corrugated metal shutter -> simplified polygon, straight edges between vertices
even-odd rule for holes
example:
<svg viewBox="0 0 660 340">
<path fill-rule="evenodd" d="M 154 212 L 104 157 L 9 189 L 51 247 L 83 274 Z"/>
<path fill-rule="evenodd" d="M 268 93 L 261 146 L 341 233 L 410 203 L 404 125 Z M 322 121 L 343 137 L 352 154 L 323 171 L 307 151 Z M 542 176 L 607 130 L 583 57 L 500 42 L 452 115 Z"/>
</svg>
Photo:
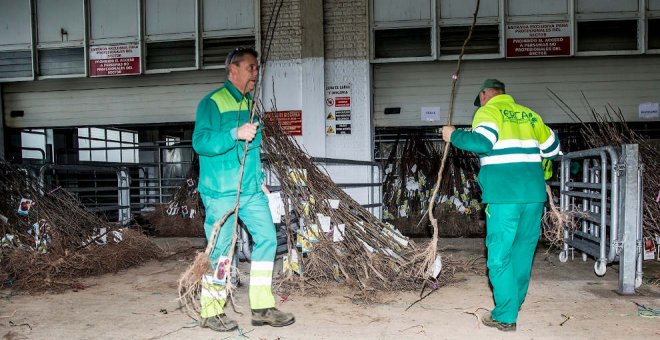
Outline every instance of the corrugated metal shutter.
<svg viewBox="0 0 660 340">
<path fill-rule="evenodd" d="M 216 70 L 181 72 L 166 74 L 101 78 L 80 78 L 41 80 L 32 82 L 10 83 L 2 85 L 6 126 L 16 128 L 39 127 L 54 127 L 100 125 L 141 124 L 194 121 L 196 106 L 202 97 L 223 84 L 225 77 L 225 69 Z M 24 111 L 24 117 L 11 117 L 11 111 Z"/>
<path fill-rule="evenodd" d="M 548 89 L 554 91 L 586 121 L 593 120 L 581 93 L 583 92 L 590 104 L 598 110 L 605 111 L 605 106 L 610 104 L 620 108 L 628 121 L 640 121 L 638 114 L 638 104 L 645 102 L 659 102 L 660 95 L 660 56 L 624 56 L 618 57 L 571 58 L 553 58 L 514 60 L 496 60 L 464 61 L 455 104 L 453 123 L 460 125 L 470 125 L 474 110 L 473 101 L 484 78 L 496 78 L 507 84 L 507 90 L 518 102 L 535 110 L 549 123 L 568 123 L 573 122 L 550 97 Z M 389 64 L 375 64 L 373 73 L 374 119 L 375 127 L 416 126 L 446 124 L 451 88 L 451 77 L 456 67 L 456 61 Z M 421 121 L 420 107 L 441 107 L 441 121 L 434 124 Z M 400 114 L 385 115 L 384 110 L 391 107 L 401 107 Z"/>
</svg>

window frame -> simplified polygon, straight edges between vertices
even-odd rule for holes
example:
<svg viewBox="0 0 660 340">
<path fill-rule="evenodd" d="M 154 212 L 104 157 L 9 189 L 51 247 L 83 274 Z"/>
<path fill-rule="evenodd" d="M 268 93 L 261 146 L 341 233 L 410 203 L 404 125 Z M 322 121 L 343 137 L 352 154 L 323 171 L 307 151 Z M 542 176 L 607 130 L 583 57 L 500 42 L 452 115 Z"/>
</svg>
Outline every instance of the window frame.
<svg viewBox="0 0 660 340">
<path fill-rule="evenodd" d="M 498 18 L 493 17 L 479 18 L 476 25 L 499 24 L 499 53 L 477 54 L 465 54 L 462 59 L 471 60 L 501 59 L 506 58 L 507 36 L 506 25 L 513 23 L 524 23 L 531 22 L 536 23 L 568 21 L 570 38 L 570 53 L 566 56 L 553 56 L 548 58 L 604 56 L 655 54 L 660 54 L 660 48 L 648 49 L 648 20 L 653 19 L 660 19 L 660 9 L 648 10 L 648 0 L 638 0 L 638 11 L 610 12 L 578 13 L 577 6 L 578 0 L 566 0 L 567 13 L 535 15 L 509 15 L 508 0 L 498 0 L 499 8 Z M 593 21 L 626 20 L 626 19 L 637 20 L 637 48 L 633 50 L 578 51 L 578 35 L 577 26 L 578 22 Z M 413 25 L 409 22 L 405 25 L 395 22 L 375 23 L 374 14 L 374 0 L 369 0 L 369 55 L 370 63 L 375 64 L 379 63 L 458 60 L 458 55 L 441 55 L 440 50 L 440 26 L 460 26 L 471 25 L 471 18 L 460 18 L 442 19 L 439 13 L 441 0 L 431 0 L 433 8 L 431 23 L 432 56 L 428 57 L 380 58 L 375 58 L 375 31 L 384 28 L 404 28 L 429 27 L 427 23 L 420 21 Z M 531 56 L 519 59 L 538 58 Z"/>
<path fill-rule="evenodd" d="M 25 52 L 30 51 L 31 61 L 30 60 L 31 70 L 31 75 L 29 76 L 20 77 L 0 78 L 0 85 L 4 82 L 31 81 L 35 79 L 37 72 L 36 68 L 37 64 L 36 57 L 36 47 L 35 49 L 36 34 L 34 22 L 36 0 L 29 0 L 29 17 L 32 22 L 29 26 L 30 30 L 29 34 L 30 38 L 30 42 L 26 42 L 15 44 L 0 45 L 0 52 Z"/>
<path fill-rule="evenodd" d="M 30 9 L 29 17 L 30 23 L 30 43 L 0 45 L 0 52 L 30 52 L 31 58 L 31 76 L 0 78 L 0 83 L 51 79 L 84 78 L 91 77 L 89 51 L 91 46 L 98 45 L 108 45 L 137 42 L 139 46 L 140 64 L 141 69 L 139 75 L 146 74 L 156 74 L 183 71 L 214 69 L 226 69 L 224 63 L 216 65 L 203 65 L 203 43 L 205 39 L 214 38 L 234 38 L 254 41 L 254 48 L 261 53 L 261 1 L 253 0 L 253 8 L 254 24 L 252 28 L 233 29 L 205 32 L 203 30 L 203 0 L 194 0 L 195 6 L 195 21 L 194 33 L 181 33 L 146 35 L 146 10 L 147 0 L 136 0 L 138 13 L 137 18 L 138 36 L 122 38 L 111 38 L 91 39 L 91 13 L 90 0 L 80 0 L 83 6 L 84 24 L 84 41 L 38 43 L 37 30 L 38 22 L 36 6 L 37 0 L 28 0 Z M 146 62 L 147 44 L 155 42 L 179 41 L 182 40 L 194 40 L 195 50 L 194 55 L 195 61 L 194 66 L 187 67 L 156 69 L 146 69 Z M 71 47 L 83 47 L 84 73 L 59 75 L 39 75 L 39 68 L 38 51 L 46 49 L 73 48 Z M 116 76 L 105 76 L 105 78 L 111 78 Z"/>
<path fill-rule="evenodd" d="M 648 21 L 652 19 L 660 21 L 660 9 L 656 10 L 647 10 L 645 6 L 644 9 L 646 15 L 645 22 L 645 26 L 643 27 L 644 39 L 644 49 L 645 47 L 644 53 L 649 54 L 660 54 L 660 48 L 650 49 L 648 43 L 649 45 L 648 36 L 649 38 L 648 31 Z"/>
<path fill-rule="evenodd" d="M 202 0 L 197 0 L 193 1 L 195 7 L 193 11 L 195 17 L 193 22 L 194 28 L 193 33 L 179 33 L 157 34 L 147 35 L 147 0 L 140 0 L 142 9 L 140 12 L 141 21 L 140 30 L 142 35 L 141 50 L 141 58 L 143 74 L 155 74 L 168 73 L 176 71 L 189 71 L 198 69 L 200 64 L 199 60 L 200 54 L 200 43 L 198 38 L 199 34 L 199 19 L 201 14 L 199 6 Z M 186 41 L 194 40 L 194 66 L 150 69 L 147 68 L 147 45 L 151 43 Z"/>
<path fill-rule="evenodd" d="M 646 49 L 646 12 L 647 0 L 638 0 L 638 8 L 637 12 L 609 12 L 587 13 L 577 13 L 577 7 L 576 0 L 571 0 L 573 3 L 573 14 L 574 12 L 572 27 L 573 27 L 572 44 L 573 55 L 578 57 L 585 56 L 636 55 L 644 54 Z M 633 20 L 634 18 L 637 22 L 637 48 L 633 50 L 618 50 L 596 51 L 578 51 L 578 22 L 600 21 L 602 22 L 606 21 Z"/>
<path fill-rule="evenodd" d="M 431 16 L 430 20 L 409 21 L 401 22 L 391 22 L 383 24 L 376 24 L 374 21 L 374 0 L 369 0 L 369 12 L 368 10 L 370 28 L 369 37 L 369 55 L 371 63 L 407 62 L 424 61 L 428 61 L 437 60 L 439 48 L 437 44 L 438 38 L 437 20 L 438 6 L 438 0 L 430 0 L 431 6 L 435 10 L 431 12 Z M 375 31 L 379 30 L 396 29 L 409 29 L 411 28 L 430 28 L 431 55 L 422 57 L 379 58 L 375 58 Z"/>
<path fill-rule="evenodd" d="M 261 56 L 261 1 L 257 0 L 253 0 L 254 16 L 255 20 L 253 29 L 236 29 L 221 31 L 204 31 L 203 14 L 203 0 L 197 0 L 197 6 L 198 8 L 196 22 L 197 36 L 196 40 L 197 48 L 197 54 L 196 58 L 197 64 L 197 69 L 209 70 L 218 69 L 227 69 L 223 62 L 221 65 L 204 65 L 203 60 L 203 56 L 204 40 L 216 38 L 220 39 L 225 38 L 237 38 L 241 39 L 246 38 L 254 38 L 254 43 L 255 49 Z"/>
<path fill-rule="evenodd" d="M 25 128 L 20 130 L 21 142 L 21 157 L 23 160 L 28 159 L 34 160 L 38 160 L 42 162 L 46 162 L 48 158 L 48 134 L 47 129 L 43 128 Z M 25 146 L 24 135 L 28 135 L 43 136 L 43 144 L 40 144 L 38 147 L 34 146 Z M 36 149 L 42 150 L 41 154 L 44 158 L 38 157 L 32 157 L 31 155 L 35 153 L 40 153 Z M 22 149 L 26 147 L 32 149 L 30 150 Z"/>
<path fill-rule="evenodd" d="M 139 134 L 135 131 L 106 127 L 87 126 L 85 127 L 76 127 L 76 142 L 78 153 L 78 158 L 80 162 L 110 163 L 131 164 L 139 164 Z M 120 149 L 117 149 L 119 153 L 119 162 L 109 161 L 109 157 L 108 142 L 114 143 L 118 143 Z M 124 156 L 123 144 L 130 144 L 133 148 L 133 162 L 126 162 L 123 160 Z M 104 151 L 104 160 L 93 160 L 93 154 L 96 151 Z M 103 142 L 105 149 L 97 150 L 93 150 L 92 141 Z M 92 137 L 92 129 L 103 130 L 103 138 Z M 116 131 L 119 135 L 119 140 L 108 139 L 108 131 Z M 133 141 L 124 141 L 124 133 L 131 133 Z M 80 145 L 80 140 L 86 140 L 89 146 L 81 149 Z M 81 136 L 81 130 L 87 130 L 87 136 Z M 81 153 L 87 153 L 86 159 L 82 160 Z"/>
</svg>

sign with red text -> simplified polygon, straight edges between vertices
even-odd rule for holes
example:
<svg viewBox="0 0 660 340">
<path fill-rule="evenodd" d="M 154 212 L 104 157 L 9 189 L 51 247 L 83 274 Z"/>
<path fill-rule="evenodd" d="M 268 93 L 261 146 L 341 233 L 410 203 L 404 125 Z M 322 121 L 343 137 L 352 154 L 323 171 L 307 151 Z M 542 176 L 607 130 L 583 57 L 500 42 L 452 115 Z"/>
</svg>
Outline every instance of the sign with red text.
<svg viewBox="0 0 660 340">
<path fill-rule="evenodd" d="M 543 23 L 511 23 L 506 25 L 506 38 L 507 42 L 506 53 L 506 58 L 533 57 L 570 56 L 570 49 L 571 45 L 570 38 L 570 28 L 568 22 L 547 22 Z"/>
<path fill-rule="evenodd" d="M 277 122 L 285 133 L 290 136 L 302 136 L 302 110 L 291 110 L 289 111 L 282 111 L 266 112 L 265 117 L 266 122 L 270 123 Z"/>
<path fill-rule="evenodd" d="M 90 76 L 94 77 L 109 76 L 117 76 L 139 74 L 141 70 L 140 55 L 140 48 L 138 42 L 130 43 L 107 45 L 89 46 Z"/>
<path fill-rule="evenodd" d="M 342 85 L 326 85 L 326 95 L 325 93 L 326 103 L 325 117 L 326 119 L 326 135 L 345 134 L 351 134 L 351 121 L 352 103 L 351 84 L 344 84 Z"/>
</svg>

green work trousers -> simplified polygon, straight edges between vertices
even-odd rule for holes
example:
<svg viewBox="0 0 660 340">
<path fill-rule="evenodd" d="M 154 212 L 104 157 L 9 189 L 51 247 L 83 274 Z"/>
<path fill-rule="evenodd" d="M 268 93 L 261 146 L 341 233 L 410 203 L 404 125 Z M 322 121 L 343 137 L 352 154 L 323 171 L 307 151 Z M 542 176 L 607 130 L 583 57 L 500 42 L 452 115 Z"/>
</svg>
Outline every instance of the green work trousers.
<svg viewBox="0 0 660 340">
<path fill-rule="evenodd" d="M 488 251 L 487 265 L 495 303 L 495 307 L 491 314 L 494 320 L 505 323 L 516 323 L 519 309 L 525 299 L 531 274 L 532 262 L 540 234 L 540 227 L 544 203 L 498 204 L 489 203 L 486 209 L 487 221 L 487 231 L 486 244 Z"/>
<path fill-rule="evenodd" d="M 272 292 L 272 273 L 277 244 L 276 230 L 272 220 L 267 198 L 262 191 L 255 194 L 240 196 L 238 215 L 246 226 L 253 240 L 253 246 L 251 254 L 251 260 L 249 294 L 250 305 L 252 309 L 260 309 L 274 307 L 275 301 Z M 201 306 L 201 316 L 206 318 L 223 313 L 226 300 L 225 286 L 212 282 L 211 277 L 205 277 L 202 283 Z M 202 195 L 206 215 L 204 227 L 207 239 L 210 240 L 214 223 L 222 218 L 235 205 L 235 197 L 214 198 Z M 219 234 L 210 255 L 210 260 L 214 270 L 217 265 L 218 258 L 229 255 L 235 216 L 231 215 L 222 226 Z"/>
</svg>

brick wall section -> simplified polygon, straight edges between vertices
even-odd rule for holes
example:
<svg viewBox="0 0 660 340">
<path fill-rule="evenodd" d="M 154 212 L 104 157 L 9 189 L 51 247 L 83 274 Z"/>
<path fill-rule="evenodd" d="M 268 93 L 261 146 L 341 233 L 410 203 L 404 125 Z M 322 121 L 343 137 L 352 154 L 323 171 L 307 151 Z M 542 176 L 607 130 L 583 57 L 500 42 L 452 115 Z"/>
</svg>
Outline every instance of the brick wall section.
<svg viewBox="0 0 660 340">
<path fill-rule="evenodd" d="M 305 0 L 284 0 L 279 15 L 272 43 L 270 45 L 269 61 L 297 59 L 301 58 L 301 32 L 300 7 L 299 2 Z M 268 23 L 271 19 L 271 15 L 273 11 L 273 7 L 278 0 L 261 0 L 261 23 L 262 45 L 262 50 L 265 54 L 268 42 L 264 40 L 267 36 Z"/>
<path fill-rule="evenodd" d="M 368 59 L 369 44 L 368 43 L 368 21 L 367 12 L 368 0 L 324 0 L 324 35 L 325 58 L 329 59 L 338 58 Z"/>
</svg>

